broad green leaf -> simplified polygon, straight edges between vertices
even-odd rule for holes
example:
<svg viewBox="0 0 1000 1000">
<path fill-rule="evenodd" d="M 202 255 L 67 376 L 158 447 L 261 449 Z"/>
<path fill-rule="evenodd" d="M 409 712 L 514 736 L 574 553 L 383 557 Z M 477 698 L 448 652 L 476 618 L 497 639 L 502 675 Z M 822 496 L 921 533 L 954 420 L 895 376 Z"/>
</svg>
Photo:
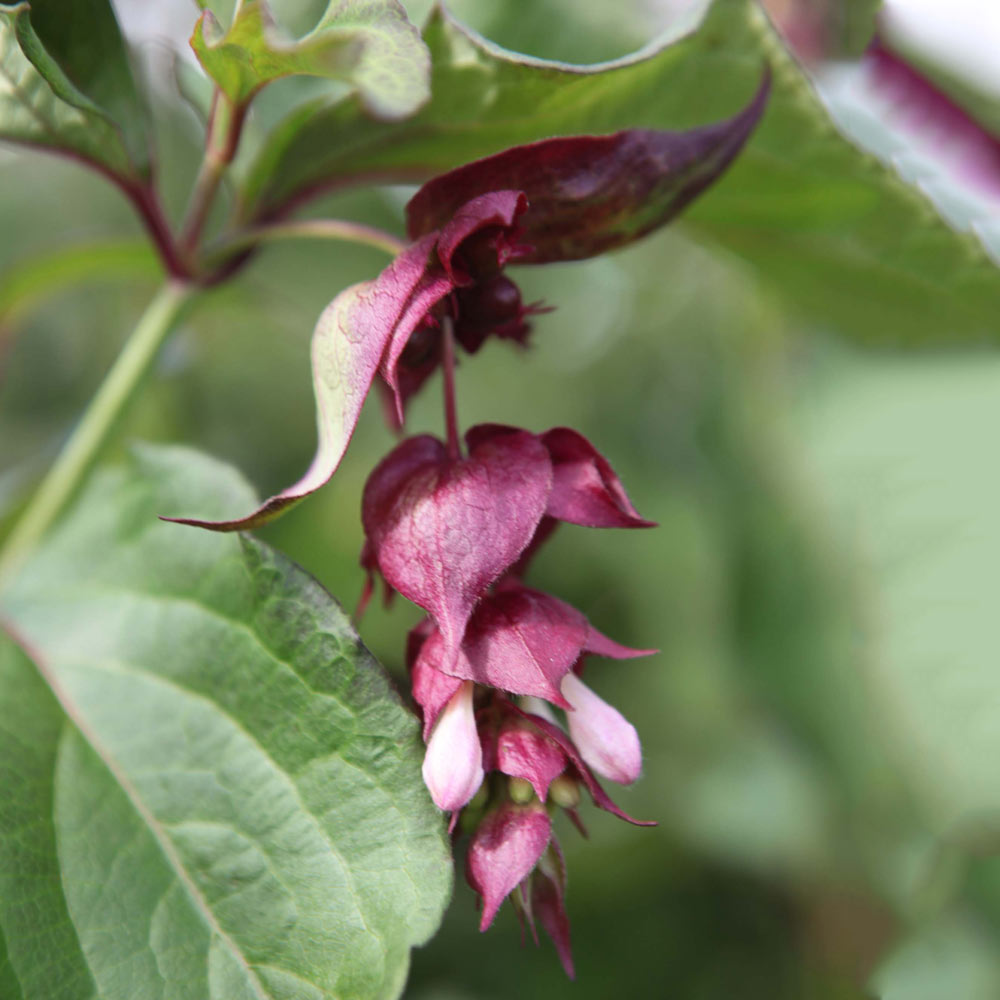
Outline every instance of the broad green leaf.
<svg viewBox="0 0 1000 1000">
<path fill-rule="evenodd" d="M 60 742 L 66 730 L 65 716 L 28 656 L 7 636 L 0 632 L 0 850 L 0 942 L 6 942 L 6 962 L 0 950 L 0 995 L 6 1000 L 42 1000 L 84 1000 L 97 994 L 70 916 L 60 878 L 55 811 L 55 772 Z"/>
<path fill-rule="evenodd" d="M 260 89 L 275 80 L 292 75 L 318 76 L 348 83 L 356 89 L 361 106 L 377 118 L 391 120 L 411 115 L 429 96 L 429 55 L 417 32 L 397 0 L 333 0 L 313 31 L 295 42 L 282 38 L 264 0 L 247 0 L 239 8 L 230 29 L 224 32 L 214 14 L 206 9 L 196 25 L 191 44 L 204 69 L 236 107 L 244 107 Z"/>
<path fill-rule="evenodd" d="M 336 604 L 311 578 L 263 545 L 235 535 L 210 535 L 156 520 L 156 512 L 188 503 L 221 510 L 254 503 L 248 487 L 233 472 L 204 457 L 176 449 L 147 449 L 126 468 L 101 475 L 3 603 L 3 613 L 24 636 L 68 718 L 30 727 L 39 760 L 34 804 L 25 809 L 51 828 L 48 870 L 65 896 L 31 904 L 28 891 L 0 896 L 0 925 L 21 985 L 41 958 L 32 944 L 49 924 L 73 930 L 101 1000 L 169 997 L 178 1000 L 309 1000 L 395 997 L 402 991 L 410 949 L 434 931 L 448 893 L 451 870 L 440 817 L 422 787 L 418 728 Z M 53 704 L 18 659 L 19 682 L 2 686 L 3 697 Z M 0 851 L 26 849 L 16 815 L 0 829 Z M 32 714 L 11 709 L 0 734 L 14 748 L 27 738 L 10 726 Z M 21 767 L 3 776 L 5 803 Z M 61 993 L 26 990 L 26 996 L 47 1000 Z M 0 878 L 28 871 L 3 865 Z"/>
<path fill-rule="evenodd" d="M 118 128 L 132 161 L 143 171 L 149 166 L 148 111 L 133 74 L 127 49 L 110 0 L 30 0 L 30 17 L 32 26 L 45 49 L 77 89 L 105 111 Z"/>
<path fill-rule="evenodd" d="M 398 124 L 367 122 L 356 99 L 303 107 L 275 130 L 247 179 L 246 215 L 262 219 L 282 213 L 312 191 L 368 179 L 420 180 L 506 147 L 552 135 L 608 132 L 627 127 L 689 128 L 729 116 L 750 99 L 766 60 L 774 68 L 774 86 L 767 113 L 750 144 L 723 182 L 693 207 L 686 218 L 699 234 L 753 262 L 764 277 L 813 320 L 861 337 L 898 341 L 993 336 L 1000 297 L 1000 280 L 976 236 L 951 229 L 921 194 L 839 135 L 800 68 L 790 57 L 756 0 L 713 0 L 697 28 L 686 34 L 681 23 L 651 48 L 629 58 L 588 68 L 519 58 L 471 34 L 438 9 L 423 33 L 432 54 L 432 100 L 415 117 Z"/>
<path fill-rule="evenodd" d="M 1000 834 L 1000 792 L 995 763 L 1000 757 L 1000 726 L 996 725 L 1000 690 L 995 651 L 1000 645 L 996 597 L 1000 587 L 1000 468 L 994 457 L 994 428 L 1000 416 L 1000 366 L 995 360 L 973 355 L 965 358 L 867 362 L 843 366 L 810 389 L 810 403 L 796 429 L 839 540 L 838 548 L 861 609 L 856 622 L 859 693 L 879 710 L 881 729 L 894 748 L 898 770 L 915 791 L 927 823 L 937 835 L 973 846 Z"/>
<path fill-rule="evenodd" d="M 29 19 L 29 4 L 24 2 L 12 6 L 0 5 L 0 139 L 19 142 L 80 158 L 114 175 L 127 176 L 132 172 L 132 164 L 120 132 L 108 114 L 76 87 L 42 44 Z"/>
</svg>

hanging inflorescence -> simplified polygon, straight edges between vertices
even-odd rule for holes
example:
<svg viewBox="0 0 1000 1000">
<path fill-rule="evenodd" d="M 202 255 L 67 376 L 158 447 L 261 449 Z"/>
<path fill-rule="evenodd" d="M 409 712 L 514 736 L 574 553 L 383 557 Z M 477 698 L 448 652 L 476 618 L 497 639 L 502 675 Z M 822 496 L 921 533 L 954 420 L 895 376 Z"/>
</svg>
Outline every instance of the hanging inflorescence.
<svg viewBox="0 0 1000 1000">
<path fill-rule="evenodd" d="M 422 434 L 404 439 L 376 466 L 365 487 L 362 510 L 366 541 L 360 560 L 368 575 L 362 609 L 380 575 L 388 593 L 398 592 L 427 612 L 409 636 L 406 655 L 413 698 L 421 713 L 427 749 L 422 773 L 434 802 L 448 814 L 453 835 L 469 834 L 466 875 L 482 901 L 481 928 L 485 930 L 508 895 L 534 934 L 536 920 L 552 936 L 568 974 L 573 974 L 565 901 L 566 871 L 551 817 L 560 808 L 582 829 L 577 809 L 584 789 L 598 807 L 636 824 L 612 802 L 597 778 L 630 785 L 641 771 L 641 749 L 636 729 L 582 680 L 587 656 L 626 659 L 654 652 L 623 646 L 600 633 L 573 607 L 522 582 L 526 568 L 560 522 L 598 528 L 646 528 L 609 463 L 582 434 L 562 426 L 540 433 L 490 423 L 459 432 L 455 387 L 456 351 L 475 354 L 490 337 L 527 344 L 530 318 L 546 308 L 524 302 L 505 265 L 582 259 L 628 243 L 666 223 L 720 175 L 739 152 L 763 112 L 768 90 L 767 76 L 750 106 L 732 119 L 686 132 L 628 131 L 609 136 L 568 137 L 515 147 L 435 178 L 423 186 L 406 207 L 410 244 L 377 279 L 346 289 L 324 311 L 313 339 L 313 365 L 320 445 L 305 477 L 244 518 L 223 522 L 185 521 L 216 530 L 245 529 L 264 522 L 325 484 L 341 461 L 371 383 L 380 376 L 390 425 L 403 428 L 407 402 L 439 367 L 443 370 L 445 439 Z"/>
</svg>

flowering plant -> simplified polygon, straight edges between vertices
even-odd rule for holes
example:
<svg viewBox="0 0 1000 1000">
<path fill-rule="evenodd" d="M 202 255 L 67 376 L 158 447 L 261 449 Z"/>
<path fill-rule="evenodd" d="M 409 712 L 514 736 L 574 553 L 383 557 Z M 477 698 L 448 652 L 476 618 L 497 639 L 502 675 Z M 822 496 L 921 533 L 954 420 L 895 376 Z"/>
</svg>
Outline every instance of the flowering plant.
<svg viewBox="0 0 1000 1000">
<path fill-rule="evenodd" d="M 839 135 L 800 64 L 855 51 L 874 14 L 767 0 L 792 39 L 790 51 L 757 0 L 708 0 L 633 55 L 584 67 L 505 52 L 436 5 L 419 31 L 401 0 L 331 0 L 320 14 L 304 2 L 198 0 L 167 60 L 145 32 L 176 0 L 0 0 L 0 276 L 0 739 L 0 999 L 383 1000 L 402 994 L 413 954 L 413 996 L 554 994 L 567 984 L 548 946 L 512 956 L 495 924 L 550 938 L 573 989 L 607 994 L 599 965 L 613 967 L 617 993 L 660 995 L 665 965 L 676 995 L 831 995 L 885 954 L 905 923 L 930 912 L 991 997 L 993 956 L 977 937 L 997 900 L 979 857 L 993 803 L 990 684 L 931 627 L 950 612 L 966 635 L 987 634 L 965 605 L 904 581 L 918 615 L 876 578 L 879 566 L 917 574 L 948 546 L 938 537 L 907 562 L 894 529 L 923 527 L 919 509 L 889 510 L 916 483 L 992 509 L 992 490 L 963 467 L 958 446 L 987 407 L 988 364 L 940 418 L 934 382 L 894 421 L 893 387 L 857 385 L 829 346 L 789 349 L 796 323 L 876 337 L 990 334 L 999 295 L 981 218 L 959 233 L 959 198 L 937 213 L 917 192 Z M 465 5 L 491 32 L 552 54 L 603 56 L 648 39 L 648 3 L 604 13 L 551 0 L 528 4 Z M 812 550 L 826 523 L 777 474 L 789 448 L 801 446 L 825 476 L 818 492 L 849 510 L 852 483 L 873 481 L 838 558 L 862 535 L 878 556 L 861 592 L 878 596 L 862 631 L 834 560 Z M 864 58 L 911 132 L 927 117 L 959 132 L 985 199 L 995 140 L 882 36 Z M 186 446 L 137 445 L 99 469 L 125 429 L 235 452 L 259 481 L 287 482 L 305 465 L 314 421 L 319 443 L 303 476 L 263 502 L 237 471 Z M 885 443 L 886 428 L 921 426 L 920 456 L 947 438 L 934 469 L 911 471 Z M 836 420 L 792 409 L 787 383 L 813 388 L 832 378 Z M 109 340 L 150 283 L 160 283 L 123 348 Z M 934 952 L 940 928 L 915 927 L 901 954 Z M 949 543 L 990 538 L 968 507 Z M 433 950 L 413 951 L 438 933 L 457 869 L 466 881 Z M 296 349 L 319 312 L 311 342 L 312 401 Z M 908 968 L 888 963 L 885 994 L 907 996 Z M 361 596 L 352 621 L 327 589 Z M 863 684 L 885 644 L 876 700 Z"/>
</svg>

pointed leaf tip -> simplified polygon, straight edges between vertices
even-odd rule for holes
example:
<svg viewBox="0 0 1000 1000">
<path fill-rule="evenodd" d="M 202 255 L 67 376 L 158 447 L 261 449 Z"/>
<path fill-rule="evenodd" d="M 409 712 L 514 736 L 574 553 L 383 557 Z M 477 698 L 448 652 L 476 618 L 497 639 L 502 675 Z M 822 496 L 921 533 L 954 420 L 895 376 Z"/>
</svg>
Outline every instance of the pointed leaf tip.
<svg viewBox="0 0 1000 1000">
<path fill-rule="evenodd" d="M 406 295 L 398 289 L 386 291 L 385 280 L 391 268 L 376 281 L 357 284 L 340 293 L 321 314 L 313 335 L 311 353 L 313 381 L 317 407 L 318 449 L 308 470 L 299 481 L 266 501 L 254 511 L 241 518 L 215 521 L 172 516 L 161 519 L 220 532 L 250 530 L 270 521 L 324 485 L 332 476 L 344 454 L 388 340 L 398 320 L 401 299 L 405 305 Z M 419 281 L 420 271 L 412 282 Z"/>
<path fill-rule="evenodd" d="M 631 502 L 619 478 L 603 455 L 581 433 L 565 427 L 557 427 L 546 432 L 541 438 L 549 452 L 553 463 L 553 488 L 547 511 L 548 515 L 562 521 L 590 527 L 655 527 L 656 523 L 641 517 Z"/>
<path fill-rule="evenodd" d="M 463 203 L 490 190 L 515 189 L 523 192 L 530 204 L 521 221 L 526 249 L 519 257 L 520 264 L 584 259 L 623 246 L 668 223 L 724 173 L 743 147 L 763 113 L 770 90 L 771 72 L 766 66 L 758 91 L 745 109 L 729 119 L 684 131 L 631 129 L 608 135 L 583 135 L 554 138 L 514 147 L 457 168 L 428 181 L 407 204 L 408 233 L 414 238 L 441 227 Z"/>
</svg>

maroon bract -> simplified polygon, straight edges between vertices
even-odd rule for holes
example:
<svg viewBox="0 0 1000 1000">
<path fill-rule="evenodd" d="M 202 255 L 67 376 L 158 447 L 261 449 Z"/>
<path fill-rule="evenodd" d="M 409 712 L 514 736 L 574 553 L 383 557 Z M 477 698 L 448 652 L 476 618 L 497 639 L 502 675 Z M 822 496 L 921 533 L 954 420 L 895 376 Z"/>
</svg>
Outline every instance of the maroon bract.
<svg viewBox="0 0 1000 1000">
<path fill-rule="evenodd" d="M 266 523 L 325 484 L 341 462 L 375 374 L 380 372 L 393 397 L 391 421 L 401 426 L 406 400 L 443 361 L 442 319 L 454 324 L 456 341 L 474 353 L 489 335 L 524 343 L 527 333 L 526 317 L 539 310 L 537 305 L 524 306 L 515 285 L 498 274 L 509 261 L 539 263 L 592 256 L 633 241 L 663 225 L 723 174 L 751 134 L 766 106 L 770 80 L 768 71 L 750 104 L 734 118 L 685 132 L 631 130 L 607 136 L 562 137 L 512 148 L 432 179 L 419 190 L 407 207 L 408 230 L 414 241 L 377 279 L 347 288 L 323 311 L 313 336 L 312 363 L 319 441 L 315 458 L 303 477 L 244 517 L 213 522 L 190 517 L 165 519 L 218 531 L 246 530 Z"/>
<path fill-rule="evenodd" d="M 432 615 L 443 638 L 448 662 L 457 656 L 469 616 L 488 586 L 516 560 L 530 541 L 545 509 L 553 477 L 547 451 L 533 434 L 521 432 L 481 443 L 464 459 L 450 459 L 441 443 L 422 437 L 402 442 L 374 471 L 366 484 L 362 504 L 362 521 L 380 571 L 390 585 Z"/>
<path fill-rule="evenodd" d="M 571 707 L 559 687 L 583 654 L 592 653 L 623 659 L 649 655 L 653 650 L 630 649 L 612 641 L 593 628 L 582 614 L 567 604 L 551 596 L 515 583 L 506 583 L 494 593 L 484 596 L 469 619 L 459 656 L 446 661 L 446 645 L 441 635 L 435 632 L 426 639 L 417 662 L 421 669 L 434 669 L 512 694 L 537 696 L 563 708 Z"/>
<path fill-rule="evenodd" d="M 682 132 L 636 129 L 603 136 L 579 136 L 555 138 L 516 147 L 473 162 L 432 179 L 420 189 L 407 205 L 407 231 L 413 240 L 440 228 L 470 199 L 481 193 L 501 189 L 517 189 L 525 194 L 530 207 L 521 220 L 524 241 L 532 247 L 518 258 L 521 263 L 541 263 L 588 258 L 633 241 L 670 221 L 728 168 L 752 133 L 765 108 L 770 87 L 770 72 L 766 70 L 758 91 L 746 108 L 730 119 Z"/>
<path fill-rule="evenodd" d="M 217 531 L 245 530 L 263 525 L 325 484 L 336 470 L 351 438 L 365 398 L 377 373 L 381 374 L 394 399 L 395 419 L 401 423 L 407 394 L 414 392 L 440 361 L 438 303 L 461 286 L 473 298 L 478 274 L 486 280 L 484 295 L 494 295 L 488 283 L 518 250 L 516 219 L 525 209 L 524 197 L 517 191 L 499 190 L 469 199 L 439 231 L 425 236 L 406 249 L 376 280 L 358 284 L 342 292 L 324 311 L 317 324 L 312 341 L 312 370 L 316 398 L 319 445 L 314 460 L 302 478 L 243 518 L 219 521 L 172 517 L 163 519 Z M 415 360 L 407 361 L 406 350 L 414 336 L 428 341 Z"/>
<path fill-rule="evenodd" d="M 468 882 L 482 896 L 483 906 L 479 930 L 488 929 L 505 898 L 532 870 L 548 844 L 551 832 L 551 822 L 543 805 L 538 802 L 521 805 L 506 801 L 483 819 L 472 838 L 468 850 L 466 866 Z"/>
<path fill-rule="evenodd" d="M 429 738 L 430 732 L 440 713 L 463 683 L 462 679 L 443 672 L 430 657 L 424 656 L 416 660 L 411 670 L 411 688 L 413 697 L 421 709 L 423 717 L 423 734 L 425 741 Z M 439 645 L 439 651 L 444 647 Z"/>
<path fill-rule="evenodd" d="M 606 793 L 584 760 L 570 737 L 557 724 L 534 713 L 522 712 L 523 717 L 551 739 L 563 750 L 573 767 L 574 771 L 586 788 L 596 806 L 636 826 L 654 826 L 655 822 L 638 820 L 621 810 Z M 512 706 L 515 711 L 520 711 L 516 706 Z"/>
<path fill-rule="evenodd" d="M 495 746 L 491 759 L 484 758 L 484 768 L 497 770 L 509 776 L 521 778 L 529 782 L 540 801 L 545 802 L 550 784 L 567 768 L 568 758 L 560 747 L 535 728 L 514 717 L 508 717 L 501 725 L 497 734 Z"/>
<path fill-rule="evenodd" d="M 531 920 L 538 919 L 554 943 L 567 976 L 571 979 L 576 978 L 571 951 L 569 922 L 565 908 L 565 898 L 567 877 L 565 861 L 558 843 L 553 835 L 529 879 L 527 898 L 528 904 L 527 916 Z"/>
<path fill-rule="evenodd" d="M 468 297 L 475 297 L 476 283 L 481 276 L 491 280 L 510 258 L 522 250 L 513 238 L 517 217 L 525 210 L 527 203 L 519 191 L 496 190 L 475 197 L 461 207 L 439 232 L 424 238 L 437 260 L 429 262 L 420 254 L 411 254 L 415 248 L 424 246 L 424 239 L 418 242 L 397 259 L 394 265 L 410 256 L 407 266 L 411 274 L 418 275 L 415 284 L 416 294 L 411 291 L 403 311 L 384 350 L 379 371 L 395 397 L 398 421 L 402 424 L 405 399 L 403 392 L 401 366 L 406 371 L 413 365 L 403 357 L 413 332 L 423 323 L 425 331 L 433 332 L 436 322 L 429 314 L 432 307 L 449 292 L 463 287 Z"/>
<path fill-rule="evenodd" d="M 549 454 L 552 466 L 553 481 L 546 512 L 547 517 L 588 527 L 655 527 L 657 523 L 641 517 L 632 504 L 619 478 L 607 460 L 583 434 L 565 427 L 558 427 L 541 434 L 539 438 Z M 496 424 L 481 424 L 469 430 L 465 436 L 470 446 L 519 431 L 513 426 Z"/>
<path fill-rule="evenodd" d="M 542 441 L 549 452 L 553 468 L 553 487 L 546 514 L 559 520 L 589 527 L 656 527 L 655 522 L 643 519 L 635 509 L 610 464 L 584 436 L 568 428 L 553 428 L 542 436 Z"/>
</svg>

